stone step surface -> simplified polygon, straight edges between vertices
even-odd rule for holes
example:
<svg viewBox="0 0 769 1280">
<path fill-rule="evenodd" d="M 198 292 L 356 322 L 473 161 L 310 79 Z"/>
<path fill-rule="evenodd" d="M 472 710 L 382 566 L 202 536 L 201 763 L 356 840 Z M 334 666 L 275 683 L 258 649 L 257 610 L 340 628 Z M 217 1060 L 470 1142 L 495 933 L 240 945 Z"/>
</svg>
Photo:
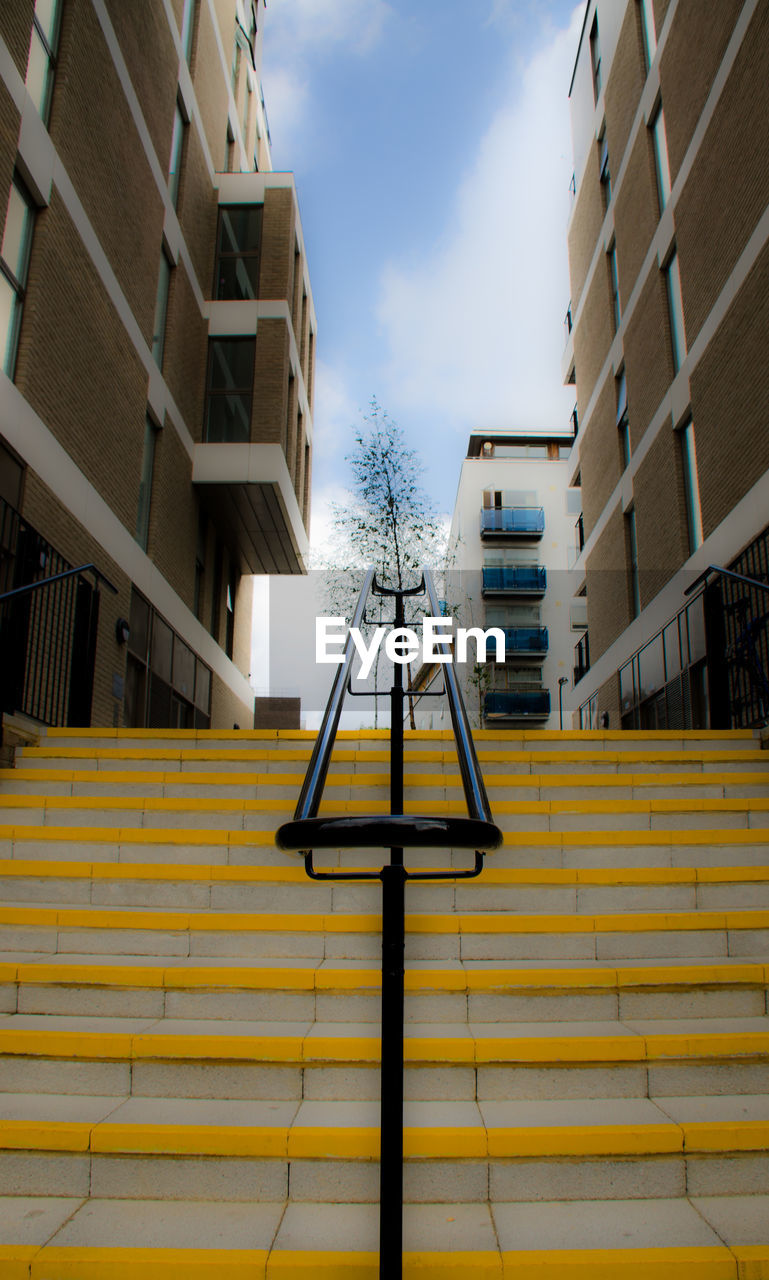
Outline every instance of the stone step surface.
<svg viewBox="0 0 769 1280">
<path fill-rule="evenodd" d="M 46 1277 L 208 1276 L 375 1276 L 379 1070 L 379 887 L 309 883 L 301 862 L 276 850 L 273 830 L 290 815 L 312 745 L 312 734 L 51 730 L 0 779 L 0 1274 Z M 769 760 L 752 734 L 489 733 L 476 739 L 494 813 L 506 837 L 477 881 L 408 886 L 406 1030 L 406 1276 L 597 1277 L 769 1277 L 769 1004 Z M 326 793 L 326 812 L 386 812 L 389 765 L 383 732 L 340 735 Z M 406 733 L 407 811 L 462 813 L 464 809 L 451 736 Z M 409 853 L 415 866 L 463 867 L 469 854 L 450 849 Z M 378 866 L 370 849 L 323 853 L 319 865 Z"/>
</svg>

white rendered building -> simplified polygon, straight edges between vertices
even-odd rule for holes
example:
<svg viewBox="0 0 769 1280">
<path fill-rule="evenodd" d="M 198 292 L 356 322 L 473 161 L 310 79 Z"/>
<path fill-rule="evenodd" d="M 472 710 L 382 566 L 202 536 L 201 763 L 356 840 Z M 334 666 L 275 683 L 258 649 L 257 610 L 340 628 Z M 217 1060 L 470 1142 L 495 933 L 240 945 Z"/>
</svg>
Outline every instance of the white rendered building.
<svg viewBox="0 0 769 1280">
<path fill-rule="evenodd" d="M 477 430 L 471 435 L 460 478 L 449 538 L 448 604 L 462 626 L 503 628 L 505 636 L 505 662 L 494 661 L 492 645 L 486 665 L 468 663 L 463 670 L 468 710 L 474 724 L 555 728 L 570 724 L 566 711 L 574 674 L 575 648 L 586 626 L 582 601 L 572 601 L 570 569 L 576 559 L 579 535 L 580 491 L 567 488 L 572 435 Z M 426 699 L 420 703 L 420 722 L 432 714 Z"/>
</svg>

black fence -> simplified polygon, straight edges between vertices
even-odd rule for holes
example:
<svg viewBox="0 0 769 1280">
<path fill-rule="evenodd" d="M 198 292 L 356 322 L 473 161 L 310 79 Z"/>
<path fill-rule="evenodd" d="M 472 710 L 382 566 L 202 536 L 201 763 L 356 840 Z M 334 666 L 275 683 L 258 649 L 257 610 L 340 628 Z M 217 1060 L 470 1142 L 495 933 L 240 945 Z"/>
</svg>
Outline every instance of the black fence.
<svg viewBox="0 0 769 1280">
<path fill-rule="evenodd" d="M 45 724 L 82 727 L 90 724 L 99 604 L 98 573 L 93 582 L 78 572 L 16 510 L 0 499 L 0 709 L 8 713 L 19 712 Z M 8 594 L 37 584 L 35 588 L 7 598 Z"/>
</svg>

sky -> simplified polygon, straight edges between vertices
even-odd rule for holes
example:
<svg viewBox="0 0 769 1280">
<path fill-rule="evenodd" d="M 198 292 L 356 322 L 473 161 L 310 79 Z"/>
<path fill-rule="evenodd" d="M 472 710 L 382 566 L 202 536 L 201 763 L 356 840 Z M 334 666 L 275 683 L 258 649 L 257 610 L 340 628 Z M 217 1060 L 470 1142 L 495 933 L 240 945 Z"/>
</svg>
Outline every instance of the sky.
<svg viewBox="0 0 769 1280">
<path fill-rule="evenodd" d="M 562 385 L 563 322 L 569 298 L 566 234 L 572 165 L 568 92 L 584 11 L 582 0 L 270 0 L 264 19 L 263 84 L 271 134 L 273 169 L 294 171 L 318 325 L 313 450 L 311 549 L 322 550 L 329 526 L 329 502 L 346 500 L 349 474 L 345 458 L 373 398 L 401 425 L 407 442 L 424 459 L 423 484 L 439 515 L 450 517 L 470 432 L 481 427 L 566 432 L 575 393 Z M 257 581 L 257 623 L 252 668 L 257 691 L 266 692 L 269 651 L 264 641 L 267 608 L 264 584 Z M 283 692 L 286 669 L 301 670 L 284 642 L 272 645 L 271 692 Z M 276 650 L 285 651 L 286 662 L 276 671 Z"/>
<path fill-rule="evenodd" d="M 424 461 L 424 485 L 440 513 L 451 513 L 470 431 L 479 427 L 566 431 L 575 396 L 561 384 L 563 321 L 569 297 L 566 233 L 572 167 L 568 91 L 585 4 L 570 0 L 328 0 L 268 0 L 264 29 L 263 81 L 272 141 L 273 168 L 294 171 L 318 324 L 311 538 L 314 546 L 324 542 L 329 501 L 342 496 L 349 479 L 344 458 L 373 396 L 399 424 Z"/>
</svg>

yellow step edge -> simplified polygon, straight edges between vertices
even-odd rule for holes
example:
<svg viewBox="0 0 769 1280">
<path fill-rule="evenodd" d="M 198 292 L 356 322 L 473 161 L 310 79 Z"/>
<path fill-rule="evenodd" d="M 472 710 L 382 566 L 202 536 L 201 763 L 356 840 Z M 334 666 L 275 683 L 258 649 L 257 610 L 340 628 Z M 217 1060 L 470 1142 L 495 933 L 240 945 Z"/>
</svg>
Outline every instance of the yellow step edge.
<svg viewBox="0 0 769 1280">
<path fill-rule="evenodd" d="M 377 1280 L 380 1271 L 376 1252 L 353 1251 L 176 1249 L 58 1246 L 49 1244 L 43 1247 L 9 1246 L 2 1250 L 3 1280 L 96 1280 L 169 1280 L 312 1280 Z M 460 1280 L 651 1280 L 767 1280 L 769 1276 L 769 1247 L 745 1247 L 718 1245 L 593 1250 L 404 1252 L 403 1280 L 443 1280 L 450 1275 Z"/>
<path fill-rule="evenodd" d="M 310 882 L 303 868 L 287 862 L 283 865 L 247 866 L 205 864 L 66 861 L 16 858 L 0 860 L 0 876 L 60 879 L 150 880 L 203 882 L 207 881 L 302 884 L 310 887 Z M 734 866 L 721 867 L 577 868 L 498 868 L 486 866 L 481 877 L 465 882 L 463 889 L 471 891 L 488 886 L 558 886 L 581 885 L 621 886 L 711 883 L 761 883 L 769 881 L 769 866 Z"/>
<path fill-rule="evenodd" d="M 52 1031 L 40 1029 L 9 1030 L 6 1025 L 0 1029 L 0 1052 L 14 1056 L 101 1061 L 144 1060 L 274 1063 L 294 1066 L 351 1063 L 376 1066 L 379 1062 L 379 1039 L 374 1036 L 251 1036 Z M 610 1063 L 640 1063 L 652 1061 L 691 1060 L 766 1059 L 769 1054 L 769 1032 L 711 1033 L 692 1035 L 638 1036 L 634 1035 L 542 1037 L 405 1037 L 405 1061 L 412 1064 L 450 1065 Z"/>
<path fill-rule="evenodd" d="M 90 1152 L 94 1154 L 181 1155 L 283 1159 L 376 1160 L 379 1153 L 379 1128 L 374 1126 L 317 1126 L 125 1123 L 104 1120 L 97 1123 L 29 1120 L 0 1120 L 0 1150 L 30 1150 L 54 1152 Z M 405 1126 L 404 1131 L 404 1156 L 410 1159 L 494 1159 L 567 1158 L 717 1154 L 728 1152 L 765 1152 L 769 1147 L 769 1122 L 749 1121 L 679 1124 L 670 1121 L 644 1124 L 509 1126 L 488 1129 L 481 1124 L 469 1126 Z"/>
<path fill-rule="evenodd" d="M 378 991 L 380 986 L 379 969 L 335 969 L 331 968 L 178 966 L 165 968 L 152 965 L 86 964 L 27 962 L 1 962 L 0 982 L 36 985 L 67 985 L 132 988 L 273 990 L 280 991 Z M 759 964 L 667 966 L 617 969 L 503 969 L 461 970 L 445 969 L 406 969 L 405 989 L 412 992 L 476 992 L 539 991 L 557 996 L 572 990 L 673 990 L 694 987 L 766 987 L 769 983 L 769 966 Z"/>
<path fill-rule="evenodd" d="M 381 917 L 377 914 L 198 911 L 131 909 L 9 906 L 0 908 L 0 925 L 67 928 L 120 929 L 220 932 L 374 933 L 381 931 Z M 406 915 L 406 934 L 512 934 L 654 932 L 714 930 L 769 929 L 769 909 L 715 911 L 637 912 L 590 915 L 488 913 L 417 913 Z"/>
<path fill-rule="evenodd" d="M 728 761 L 732 763 L 743 761 L 757 762 L 763 759 L 761 748 L 757 744 L 752 747 L 684 749 L 649 748 L 636 750 L 593 750 L 545 749 L 534 747 L 490 750 L 479 747 L 477 754 L 481 763 L 517 763 L 542 761 L 564 763 L 671 763 Z M 309 739 L 306 747 L 259 748 L 253 747 L 200 748 L 170 747 L 133 747 L 121 745 L 108 747 L 43 745 L 23 748 L 20 759 L 58 759 L 203 761 L 210 760 L 241 762 L 264 760 L 308 760 L 312 751 Z M 332 758 L 336 763 L 348 760 L 389 763 L 389 749 L 342 747 L 335 748 Z M 410 748 L 407 742 L 405 752 L 406 764 L 422 762 L 442 763 L 456 766 L 456 750 Z"/>
</svg>

